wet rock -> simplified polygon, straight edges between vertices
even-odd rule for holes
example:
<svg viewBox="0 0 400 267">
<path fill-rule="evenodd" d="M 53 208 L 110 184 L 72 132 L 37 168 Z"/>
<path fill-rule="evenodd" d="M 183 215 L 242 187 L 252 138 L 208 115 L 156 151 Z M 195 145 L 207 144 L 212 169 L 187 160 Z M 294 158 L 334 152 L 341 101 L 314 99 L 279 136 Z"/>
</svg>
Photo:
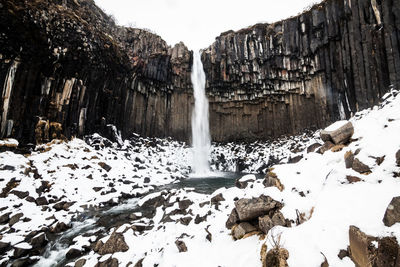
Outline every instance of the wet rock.
<svg viewBox="0 0 400 267">
<path fill-rule="evenodd" d="M 355 158 L 352 165 L 352 169 L 361 174 L 367 174 L 371 172 L 370 167 L 365 164 L 361 162 L 361 161 L 356 158 Z"/>
<path fill-rule="evenodd" d="M 230 214 L 226 223 L 226 227 L 227 229 L 231 229 L 233 226 L 239 222 L 239 216 L 235 208 L 233 208 Z"/>
<path fill-rule="evenodd" d="M 400 222 L 400 196 L 392 198 L 392 199 L 387 208 L 383 219 L 384 224 L 389 227 L 395 224 L 396 223 Z"/>
<path fill-rule="evenodd" d="M 317 151 L 317 153 L 323 154 L 327 151 L 331 149 L 333 146 L 334 148 L 334 144 L 330 141 L 326 141 Z"/>
<path fill-rule="evenodd" d="M 321 139 L 326 142 L 327 141 L 331 141 L 335 144 L 343 144 L 349 141 L 354 132 L 354 128 L 351 122 L 347 122 L 347 123 L 335 129 L 331 130 L 327 130 L 329 127 L 324 130 L 321 131 L 320 134 Z M 331 125 L 330 127 L 331 127 L 335 125 Z"/>
<path fill-rule="evenodd" d="M 269 171 L 266 175 L 266 176 L 263 181 L 263 185 L 266 187 L 270 187 L 274 186 L 278 188 L 281 191 L 285 190 L 284 189 L 284 187 L 275 173 L 271 171 Z"/>
<path fill-rule="evenodd" d="M 24 267 L 31 266 L 36 262 L 39 260 L 36 258 L 28 258 L 28 257 L 26 258 L 18 259 L 14 261 L 11 265 L 11 267 Z"/>
<path fill-rule="evenodd" d="M 358 177 L 349 175 L 347 175 L 346 178 L 348 182 L 352 184 L 352 183 L 356 183 L 362 181 L 362 179 Z"/>
<path fill-rule="evenodd" d="M 80 259 L 76 261 L 74 265 L 74 267 L 83 267 L 85 265 L 86 261 L 86 259 Z"/>
<path fill-rule="evenodd" d="M 349 151 L 345 153 L 344 158 L 346 168 L 351 168 L 353 165 L 354 158 L 354 154 L 350 151 Z"/>
<path fill-rule="evenodd" d="M 234 239 L 237 240 L 242 238 L 247 234 L 257 231 L 257 230 L 254 226 L 247 222 L 242 222 L 237 225 L 233 226 L 231 231 Z"/>
<path fill-rule="evenodd" d="M 98 165 L 102 168 L 108 172 L 113 168 L 107 164 L 103 162 L 99 162 Z"/>
<path fill-rule="evenodd" d="M 289 257 L 289 253 L 286 249 L 277 247 L 270 250 L 266 255 L 265 263 L 267 267 L 288 267 L 287 260 Z"/>
<path fill-rule="evenodd" d="M 315 152 L 320 146 L 321 148 L 321 144 L 319 143 L 314 143 L 307 147 L 307 153 Z"/>
<path fill-rule="evenodd" d="M 39 206 L 48 205 L 48 201 L 47 201 L 46 197 L 38 197 L 35 202 L 37 202 L 35 203 Z"/>
<path fill-rule="evenodd" d="M 23 216 L 23 213 L 18 213 L 14 215 L 10 218 L 9 223 L 10 227 L 17 223 Z"/>
<path fill-rule="evenodd" d="M 186 244 L 184 242 L 180 240 L 176 240 L 175 243 L 177 247 L 179 252 L 187 252 L 188 249 L 187 248 Z"/>
<path fill-rule="evenodd" d="M 269 215 L 265 215 L 261 217 L 259 217 L 259 228 L 263 233 L 267 234 L 271 228 L 272 229 L 274 226 L 281 225 L 279 226 L 284 226 L 286 225 L 286 221 L 284 217 L 281 212 L 277 211 L 270 219 Z"/>
<path fill-rule="evenodd" d="M 82 251 L 78 249 L 72 248 L 71 249 L 70 248 L 66 254 L 66 258 L 68 259 L 71 259 L 76 258 L 82 255 Z"/>
<path fill-rule="evenodd" d="M 128 250 L 129 248 L 124 239 L 124 237 L 121 233 L 113 232 L 109 239 L 98 249 L 98 253 L 101 255 L 110 254 L 112 254 L 116 252 L 124 252 Z"/>
<path fill-rule="evenodd" d="M 248 199 L 244 198 L 239 200 L 235 202 L 235 207 L 239 217 L 240 221 L 248 221 L 256 218 L 260 216 L 268 214 L 272 210 L 279 209 L 283 206 L 281 203 L 274 200 L 271 197 L 263 195 L 257 198 Z"/>
</svg>

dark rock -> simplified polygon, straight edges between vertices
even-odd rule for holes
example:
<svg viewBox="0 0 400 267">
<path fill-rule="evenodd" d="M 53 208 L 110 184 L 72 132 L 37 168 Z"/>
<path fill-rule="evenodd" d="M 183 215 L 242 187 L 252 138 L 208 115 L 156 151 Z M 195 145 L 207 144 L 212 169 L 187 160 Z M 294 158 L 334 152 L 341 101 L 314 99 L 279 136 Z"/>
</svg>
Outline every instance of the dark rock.
<svg viewBox="0 0 400 267">
<path fill-rule="evenodd" d="M 222 194 L 222 193 L 220 193 L 211 198 L 211 204 L 217 204 L 222 201 L 226 201 L 225 200 Z"/>
<path fill-rule="evenodd" d="M 396 155 L 396 162 L 397 166 L 399 166 L 400 168 L 400 148 L 396 153 L 395 157 Z"/>
<path fill-rule="evenodd" d="M 240 221 L 248 221 L 256 218 L 260 216 L 268 214 L 272 210 L 280 209 L 283 205 L 281 203 L 274 200 L 271 197 L 263 195 L 257 198 L 247 199 L 241 199 L 235 202 L 235 207 L 239 217 Z"/>
<path fill-rule="evenodd" d="M 71 248 L 71 250 L 70 248 L 66 254 L 66 258 L 68 259 L 71 259 L 76 258 L 82 255 L 82 251 L 74 248 Z"/>
<path fill-rule="evenodd" d="M 39 249 L 44 247 L 48 242 L 47 238 L 46 237 L 45 233 L 41 233 L 35 236 L 31 239 L 30 243 L 33 249 Z"/>
<path fill-rule="evenodd" d="M 35 198 L 34 198 L 30 196 L 28 196 L 28 198 L 27 196 L 25 200 L 29 202 L 35 202 Z"/>
<path fill-rule="evenodd" d="M 349 254 L 347 250 L 345 250 L 341 249 L 339 252 L 338 256 L 341 260 L 346 257 L 349 257 Z"/>
<path fill-rule="evenodd" d="M 232 227 L 232 235 L 235 240 L 241 239 L 247 234 L 249 234 L 257 231 L 257 230 L 254 226 L 247 222 L 242 222 Z"/>
<path fill-rule="evenodd" d="M 11 212 L 7 212 L 7 213 L 1 215 L 0 218 L 0 224 L 3 224 L 8 223 L 9 219 L 10 219 L 9 214 L 10 216 Z"/>
<path fill-rule="evenodd" d="M 235 186 L 241 189 L 243 189 L 247 187 L 248 183 L 255 180 L 255 178 L 254 177 L 250 177 L 247 179 L 243 179 L 246 177 L 241 177 L 243 178 L 239 178 L 235 180 Z"/>
<path fill-rule="evenodd" d="M 3 254 L 11 248 L 10 243 L 2 242 L 0 240 L 0 254 L 5 255 Z"/>
<path fill-rule="evenodd" d="M 286 221 L 284 217 L 281 212 L 277 211 L 272 217 L 271 219 L 268 214 L 261 217 L 259 217 L 259 228 L 263 233 L 267 234 L 271 228 L 272 229 L 274 226 L 281 225 L 279 226 L 284 226 L 286 225 Z"/>
<path fill-rule="evenodd" d="M 321 145 L 320 143 L 314 143 L 307 147 L 307 153 L 315 152 L 315 150 L 319 148 Z"/>
<path fill-rule="evenodd" d="M 282 191 L 284 190 L 284 186 L 281 183 L 279 179 L 275 173 L 271 171 L 269 171 L 266 175 L 263 181 L 263 185 L 266 187 L 270 187 L 274 186 L 278 188 L 281 192 Z"/>
<path fill-rule="evenodd" d="M 375 265 L 373 265 L 379 267 L 394 266 L 400 266 L 400 248 L 397 239 L 394 237 L 385 237 L 378 240 L 378 249 L 376 253 L 375 260 Z"/>
<path fill-rule="evenodd" d="M 14 194 L 15 195 L 21 199 L 23 199 L 29 195 L 29 192 L 26 191 L 24 192 L 16 190 L 12 190 L 10 193 L 10 194 Z"/>
<path fill-rule="evenodd" d="M 25 256 L 28 255 L 31 249 L 21 248 L 17 247 L 19 246 L 17 244 L 14 248 L 14 252 L 13 256 L 16 258 L 20 258 Z"/>
<path fill-rule="evenodd" d="M 384 224 L 389 227 L 395 224 L 396 223 L 400 222 L 400 196 L 392 198 L 392 199 L 387 208 L 383 219 Z"/>
<path fill-rule="evenodd" d="M 182 224 L 187 226 L 192 221 L 192 217 L 188 216 L 187 217 L 183 217 L 179 219 L 179 222 Z"/>
<path fill-rule="evenodd" d="M 361 174 L 367 174 L 371 172 L 370 167 L 366 165 L 360 161 L 356 158 L 355 158 L 352 165 L 352 169 L 360 173 Z"/>
<path fill-rule="evenodd" d="M 178 202 L 179 208 L 181 210 L 186 210 L 189 206 L 193 204 L 193 202 L 191 200 L 187 199 L 183 200 Z"/>
<path fill-rule="evenodd" d="M 11 267 L 26 267 L 31 266 L 36 262 L 39 260 L 36 258 L 28 258 L 28 257 L 26 258 L 18 259 L 14 261 L 11 265 Z"/>
<path fill-rule="evenodd" d="M 196 225 L 197 224 L 198 224 L 207 220 L 207 214 L 203 216 L 200 216 L 197 214 L 194 221 Z"/>
<path fill-rule="evenodd" d="M 321 139 L 326 142 L 326 141 L 330 141 L 334 143 L 335 144 L 341 144 L 345 143 L 349 141 L 354 132 L 354 128 L 351 122 L 347 122 L 347 123 L 336 129 L 330 131 L 324 130 L 323 129 L 320 133 Z"/>
<path fill-rule="evenodd" d="M 151 181 L 149 177 L 145 177 L 144 179 L 144 183 L 150 183 L 150 181 Z"/>
<path fill-rule="evenodd" d="M 102 168 L 108 172 L 113 168 L 107 164 L 103 162 L 99 162 L 98 165 Z"/>
<path fill-rule="evenodd" d="M 140 259 L 134 266 L 135 267 L 143 267 L 143 264 L 142 264 L 144 260 L 144 258 Z"/>
<path fill-rule="evenodd" d="M 226 228 L 230 229 L 236 224 L 239 222 L 239 216 L 235 208 L 233 208 L 230 214 L 226 223 Z"/>
<path fill-rule="evenodd" d="M 317 151 L 317 153 L 323 154 L 327 151 L 331 149 L 333 146 L 334 148 L 334 144 L 330 141 L 326 141 Z"/>
<path fill-rule="evenodd" d="M 358 177 L 349 175 L 347 175 L 346 178 L 349 183 L 356 183 L 362 181 L 362 179 Z"/>
<path fill-rule="evenodd" d="M 23 213 L 18 213 L 16 214 L 11 217 L 10 218 L 9 223 L 10 227 L 14 225 L 15 223 L 19 222 L 19 220 L 23 217 Z"/>
<path fill-rule="evenodd" d="M 35 203 L 39 206 L 45 205 L 48 205 L 48 201 L 47 201 L 46 197 L 38 197 L 35 202 L 37 202 Z"/>
<path fill-rule="evenodd" d="M 96 192 L 97 192 L 103 189 L 105 187 L 93 187 L 92 189 Z"/>
<path fill-rule="evenodd" d="M 187 248 L 186 244 L 184 242 L 180 240 L 176 240 L 175 243 L 177 247 L 179 252 L 187 252 L 188 249 Z"/>
<path fill-rule="evenodd" d="M 55 226 L 52 227 L 50 231 L 53 233 L 60 233 L 69 229 L 71 227 L 67 225 L 63 222 L 57 222 Z"/>
<path fill-rule="evenodd" d="M 296 163 L 300 161 L 303 157 L 302 155 L 298 155 L 298 156 L 293 157 L 295 158 L 290 158 L 288 161 L 289 164 L 294 163 Z"/>
<path fill-rule="evenodd" d="M 101 262 L 99 262 L 94 266 L 97 267 L 119 267 L 119 264 L 117 259 L 113 258 L 110 257 L 110 258 L 105 261 Z"/>
<path fill-rule="evenodd" d="M 345 153 L 344 158 L 346 168 L 352 168 L 354 159 L 354 154 L 350 151 L 349 151 Z"/>
<path fill-rule="evenodd" d="M 123 235 L 119 233 L 115 232 L 113 232 L 108 240 L 98 249 L 98 253 L 101 255 L 110 254 L 112 254 L 116 252 L 124 252 L 128 250 L 129 248 L 127 244 L 125 242 Z"/>
<path fill-rule="evenodd" d="M 86 261 L 86 259 L 80 259 L 76 261 L 74 265 L 74 267 L 83 267 L 85 265 Z"/>
</svg>

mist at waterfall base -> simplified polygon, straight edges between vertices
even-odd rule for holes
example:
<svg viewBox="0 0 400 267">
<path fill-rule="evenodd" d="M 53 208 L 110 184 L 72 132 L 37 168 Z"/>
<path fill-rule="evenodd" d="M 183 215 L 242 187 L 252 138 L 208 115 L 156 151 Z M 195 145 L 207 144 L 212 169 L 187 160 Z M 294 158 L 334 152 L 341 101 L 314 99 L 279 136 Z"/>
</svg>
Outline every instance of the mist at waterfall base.
<svg viewBox="0 0 400 267">
<path fill-rule="evenodd" d="M 208 100 L 205 93 L 205 75 L 199 51 L 194 51 L 193 63 L 191 77 L 193 88 L 195 104 L 192 113 L 192 119 L 191 123 L 192 129 L 192 135 L 193 157 L 191 177 L 202 177 L 213 176 L 213 174 L 210 170 L 209 161 L 211 146 L 211 141 L 209 127 L 209 109 Z"/>
</svg>

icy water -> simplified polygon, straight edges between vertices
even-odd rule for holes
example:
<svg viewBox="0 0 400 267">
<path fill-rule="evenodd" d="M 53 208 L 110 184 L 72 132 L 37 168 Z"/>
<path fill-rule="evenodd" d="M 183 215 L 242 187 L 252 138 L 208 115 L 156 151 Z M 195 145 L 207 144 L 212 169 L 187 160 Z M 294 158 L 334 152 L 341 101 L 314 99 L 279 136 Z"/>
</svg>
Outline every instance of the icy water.
<svg viewBox="0 0 400 267">
<path fill-rule="evenodd" d="M 151 213 L 151 211 L 138 206 L 137 199 L 130 199 L 116 206 L 107 208 L 89 211 L 80 215 L 78 221 L 74 222 L 72 228 L 61 234 L 52 236 L 44 254 L 35 266 L 45 267 L 48 266 L 65 266 L 68 262 L 72 262 L 77 259 L 66 259 L 65 255 L 68 251 L 73 239 L 80 235 L 93 233 L 101 229 L 108 229 L 115 226 L 132 221 L 129 217 L 132 213 L 139 212 L 146 216 L 146 213 Z M 212 173 L 212 176 L 190 178 L 184 179 L 177 183 L 167 185 L 160 187 L 149 193 L 153 193 L 158 191 L 185 188 L 192 189 L 196 192 L 206 194 L 210 194 L 222 187 L 230 187 L 234 186 L 235 180 L 246 174 L 225 172 L 223 173 Z"/>
</svg>

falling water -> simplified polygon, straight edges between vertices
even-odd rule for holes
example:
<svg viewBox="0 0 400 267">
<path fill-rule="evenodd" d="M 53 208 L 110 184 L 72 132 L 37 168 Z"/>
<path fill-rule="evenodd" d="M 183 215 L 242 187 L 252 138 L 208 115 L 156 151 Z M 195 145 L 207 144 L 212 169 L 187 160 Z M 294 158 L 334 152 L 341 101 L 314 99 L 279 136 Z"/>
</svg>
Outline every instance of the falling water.
<svg viewBox="0 0 400 267">
<path fill-rule="evenodd" d="M 208 100 L 205 94 L 205 75 L 201 61 L 200 52 L 194 52 L 194 56 L 191 76 L 194 92 L 195 105 L 192 114 L 192 132 L 193 154 L 193 161 L 192 168 L 195 176 L 208 176 L 210 173 L 210 169 L 208 160 L 209 158 L 211 144 L 209 128 L 209 121 Z"/>
</svg>

